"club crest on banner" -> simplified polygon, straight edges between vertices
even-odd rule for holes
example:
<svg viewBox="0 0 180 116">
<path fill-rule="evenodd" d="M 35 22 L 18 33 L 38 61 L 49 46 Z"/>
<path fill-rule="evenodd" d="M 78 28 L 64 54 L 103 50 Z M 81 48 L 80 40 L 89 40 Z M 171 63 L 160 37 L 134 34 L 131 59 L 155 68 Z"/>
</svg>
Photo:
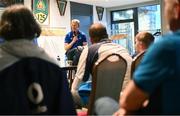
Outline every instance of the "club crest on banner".
<svg viewBox="0 0 180 116">
<path fill-rule="evenodd" d="M 33 0 L 33 12 L 35 16 L 35 17 L 39 23 L 43 24 L 48 18 L 49 12 L 48 14 L 49 8 L 48 0 Z"/>
</svg>

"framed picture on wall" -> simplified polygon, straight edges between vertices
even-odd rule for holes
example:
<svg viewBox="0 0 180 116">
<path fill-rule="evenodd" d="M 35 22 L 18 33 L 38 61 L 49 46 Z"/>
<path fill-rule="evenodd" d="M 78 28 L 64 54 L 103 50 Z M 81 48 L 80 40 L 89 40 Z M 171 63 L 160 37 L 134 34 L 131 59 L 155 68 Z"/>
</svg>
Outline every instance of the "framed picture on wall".
<svg viewBox="0 0 180 116">
<path fill-rule="evenodd" d="M 0 0 L 0 7 L 6 7 L 10 5 L 18 3 L 22 3 L 23 5 L 24 1 L 25 0 Z"/>
<path fill-rule="evenodd" d="M 103 7 L 96 6 L 97 16 L 98 14 L 98 19 L 101 21 L 103 17 L 104 9 Z"/>
<path fill-rule="evenodd" d="M 49 8 L 50 7 L 49 4 L 49 0 L 32 0 L 32 7 L 33 13 L 36 19 L 39 23 L 40 25 L 45 26 L 49 26 L 50 19 Z"/>
<path fill-rule="evenodd" d="M 59 11 L 61 16 L 64 16 L 66 8 L 67 2 L 66 0 L 56 0 L 57 2 Z"/>
</svg>

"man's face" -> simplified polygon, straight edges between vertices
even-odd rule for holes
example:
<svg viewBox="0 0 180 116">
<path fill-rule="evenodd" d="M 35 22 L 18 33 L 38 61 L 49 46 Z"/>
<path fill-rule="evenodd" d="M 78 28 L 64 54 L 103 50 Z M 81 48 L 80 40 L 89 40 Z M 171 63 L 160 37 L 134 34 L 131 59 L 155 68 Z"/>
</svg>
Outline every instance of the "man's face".
<svg viewBox="0 0 180 116">
<path fill-rule="evenodd" d="M 138 54 L 140 51 L 141 42 L 137 39 L 137 36 L 135 39 L 135 49 Z"/>
<path fill-rule="evenodd" d="M 164 0 L 165 6 L 165 10 L 164 14 L 167 22 L 168 29 L 172 30 L 172 26 L 173 28 L 174 26 L 175 25 L 177 21 L 177 16 L 176 18 L 178 11 L 176 10 L 177 0 Z"/>
<path fill-rule="evenodd" d="M 71 26 L 72 31 L 77 31 L 79 27 L 78 23 L 73 22 L 72 21 Z"/>
<path fill-rule="evenodd" d="M 142 43 L 143 42 L 139 41 L 141 37 L 142 39 L 142 32 L 139 32 L 135 37 L 135 51 L 138 53 L 140 53 Z"/>
</svg>

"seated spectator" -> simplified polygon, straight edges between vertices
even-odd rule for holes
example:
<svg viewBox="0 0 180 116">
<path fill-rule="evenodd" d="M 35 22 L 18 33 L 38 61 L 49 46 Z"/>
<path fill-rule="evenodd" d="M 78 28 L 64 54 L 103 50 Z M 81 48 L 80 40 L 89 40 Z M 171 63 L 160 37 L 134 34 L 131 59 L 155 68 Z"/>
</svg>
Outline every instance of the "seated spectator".
<svg viewBox="0 0 180 116">
<path fill-rule="evenodd" d="M 137 69 L 132 80 L 125 89 L 119 101 L 120 107 L 118 111 L 113 115 L 117 116 L 121 115 L 138 114 L 148 114 L 175 115 L 180 114 L 180 108 L 179 106 L 180 102 L 179 97 L 180 99 L 180 88 L 179 90 L 180 84 L 180 43 L 180 0 L 164 0 L 165 4 L 165 17 L 167 21 L 167 26 L 172 32 L 163 36 L 162 39 L 155 43 L 150 47 L 146 53 L 142 62 Z M 104 99 L 101 103 L 106 101 Z M 111 105 L 108 106 L 111 107 Z"/>
<path fill-rule="evenodd" d="M 135 48 L 136 52 L 135 53 L 132 57 L 134 58 L 137 54 L 144 52 L 154 41 L 154 37 L 151 33 L 145 32 L 139 32 L 135 37 Z"/>
<path fill-rule="evenodd" d="M 55 61 L 46 54 L 45 51 L 33 43 L 33 38 L 39 37 L 41 33 L 41 29 L 34 17 L 31 11 L 23 5 L 13 5 L 6 8 L 2 14 L 0 22 L 0 38 L 3 38 L 4 42 L 0 45 L 0 74 L 1 82 L 0 87 L 1 91 L 0 95 L 1 105 L 0 110 L 0 114 L 65 114 L 76 114 L 72 97 L 70 91 L 68 87 L 68 82 L 66 76 L 66 72 L 59 68 Z M 36 102 L 42 101 L 47 107 L 39 107 Z M 38 98 L 38 91 L 42 91 L 39 93 L 41 94 Z M 31 62 L 33 61 L 37 61 L 37 63 Z M 43 69 L 47 71 L 43 73 Z M 45 67 L 41 67 L 44 65 Z M 22 67 L 17 66 L 24 66 Z M 36 109 L 33 108 L 36 107 Z"/>
<path fill-rule="evenodd" d="M 84 49 L 81 54 L 77 68 L 77 72 L 76 72 L 74 81 L 73 82 L 71 91 L 73 95 L 74 99 L 74 100 L 76 103 L 77 104 L 83 105 L 87 105 L 89 94 L 90 96 L 91 86 L 91 81 L 90 74 L 92 74 L 92 68 L 94 64 L 97 60 L 100 61 L 104 59 L 107 56 L 113 53 L 120 54 L 123 58 L 127 60 L 128 66 L 127 71 L 128 73 L 129 71 L 132 60 L 132 59 L 127 50 L 123 47 L 117 44 L 110 42 L 112 41 L 108 39 L 108 35 L 106 29 L 103 25 L 99 23 L 92 24 L 89 30 L 89 34 L 93 45 L 90 46 L 85 48 Z M 123 86 L 122 90 L 125 87 L 130 78 L 130 77 L 127 72 L 124 80 Z"/>
</svg>

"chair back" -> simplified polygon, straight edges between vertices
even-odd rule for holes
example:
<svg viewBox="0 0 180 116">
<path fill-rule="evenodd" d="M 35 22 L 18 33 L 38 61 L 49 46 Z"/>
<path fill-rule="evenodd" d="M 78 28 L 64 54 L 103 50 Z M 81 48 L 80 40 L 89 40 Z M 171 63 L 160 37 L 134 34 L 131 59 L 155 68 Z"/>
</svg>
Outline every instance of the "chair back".
<svg viewBox="0 0 180 116">
<path fill-rule="evenodd" d="M 33 57 L 29 58 L 23 58 L 16 62 L 10 66 L 0 71 L 0 88 L 1 92 L 0 97 L 0 114 L 63 114 L 63 115 L 67 114 L 72 115 L 76 114 L 72 97 L 69 89 L 68 84 L 66 73 L 66 71 L 64 71 L 56 65 L 47 61 L 38 58 L 34 58 Z"/>
<path fill-rule="evenodd" d="M 118 54 L 112 54 L 108 56 L 105 59 L 100 62 L 97 61 L 94 65 L 93 67 L 92 78 L 92 89 L 88 106 L 88 114 L 93 114 L 94 111 L 93 108 L 95 100 L 96 100 L 101 97 L 106 96 L 110 97 L 114 99 L 115 99 L 118 103 L 120 94 L 122 87 L 124 78 L 126 73 L 127 67 L 127 63 L 125 59 Z"/>
<path fill-rule="evenodd" d="M 134 58 L 131 65 L 131 78 L 133 78 L 133 74 L 137 67 L 141 61 L 145 53 L 145 51 L 141 53 L 140 53 L 135 57 Z"/>
</svg>

